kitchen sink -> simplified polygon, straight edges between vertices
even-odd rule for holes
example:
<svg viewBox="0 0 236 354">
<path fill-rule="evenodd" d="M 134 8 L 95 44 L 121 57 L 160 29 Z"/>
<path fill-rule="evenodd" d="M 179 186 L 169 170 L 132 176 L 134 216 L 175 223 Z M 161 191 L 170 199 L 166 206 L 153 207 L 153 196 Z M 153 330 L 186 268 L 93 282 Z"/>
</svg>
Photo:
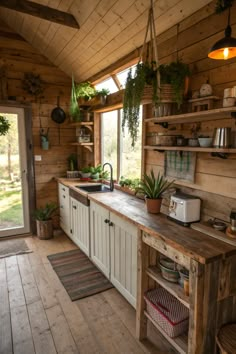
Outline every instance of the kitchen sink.
<svg viewBox="0 0 236 354">
<path fill-rule="evenodd" d="M 84 191 L 88 193 L 106 192 L 110 192 L 110 188 L 102 184 L 98 185 L 94 185 L 84 186 L 75 186 L 75 187 Z"/>
</svg>

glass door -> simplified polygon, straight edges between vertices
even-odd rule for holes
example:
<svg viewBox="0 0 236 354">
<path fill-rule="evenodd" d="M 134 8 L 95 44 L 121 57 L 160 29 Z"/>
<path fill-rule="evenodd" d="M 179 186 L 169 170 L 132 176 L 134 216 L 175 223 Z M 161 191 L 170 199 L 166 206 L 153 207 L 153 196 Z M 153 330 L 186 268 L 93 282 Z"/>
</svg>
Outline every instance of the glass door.
<svg viewBox="0 0 236 354">
<path fill-rule="evenodd" d="M 0 116 L 3 116 L 7 118 L 10 124 L 10 128 L 7 134 L 0 136 L 0 237 L 17 235 L 26 233 L 30 231 L 29 220 L 28 184 L 27 177 L 27 165 L 26 142 L 24 111 L 24 109 L 12 107 L 4 107 L 0 106 Z"/>
</svg>

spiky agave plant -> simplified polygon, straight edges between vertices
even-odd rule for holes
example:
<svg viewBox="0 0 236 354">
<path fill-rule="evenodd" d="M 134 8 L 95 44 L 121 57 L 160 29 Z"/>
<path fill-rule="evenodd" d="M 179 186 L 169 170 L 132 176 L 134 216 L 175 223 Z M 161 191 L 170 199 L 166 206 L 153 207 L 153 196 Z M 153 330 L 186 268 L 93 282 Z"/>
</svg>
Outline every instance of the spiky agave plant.
<svg viewBox="0 0 236 354">
<path fill-rule="evenodd" d="M 41 207 L 35 210 L 34 212 L 34 216 L 36 220 L 42 221 L 46 221 L 51 219 L 55 212 L 58 208 L 58 206 L 56 203 L 52 202 L 50 203 L 46 203 L 45 207 Z"/>
<path fill-rule="evenodd" d="M 150 175 L 144 174 L 144 178 L 140 181 L 139 185 L 136 189 L 136 193 L 143 193 L 147 198 L 152 199 L 160 199 L 163 193 L 169 189 L 173 184 L 174 180 L 170 182 L 162 175 L 161 176 L 160 171 L 157 176 L 157 178 L 155 175 L 153 171 L 154 170 L 151 170 Z"/>
</svg>

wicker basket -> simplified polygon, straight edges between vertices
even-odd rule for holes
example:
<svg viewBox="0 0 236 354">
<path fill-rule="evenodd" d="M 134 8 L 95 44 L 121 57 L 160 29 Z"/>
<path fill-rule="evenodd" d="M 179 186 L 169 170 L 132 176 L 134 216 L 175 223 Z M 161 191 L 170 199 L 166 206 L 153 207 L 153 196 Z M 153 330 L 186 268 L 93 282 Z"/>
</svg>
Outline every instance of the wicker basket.
<svg viewBox="0 0 236 354">
<path fill-rule="evenodd" d="M 159 288 L 147 292 L 144 297 L 146 304 L 147 312 L 158 325 L 171 337 L 176 337 L 188 330 L 189 318 L 189 310 L 172 295 L 166 290 L 160 287 Z"/>
</svg>

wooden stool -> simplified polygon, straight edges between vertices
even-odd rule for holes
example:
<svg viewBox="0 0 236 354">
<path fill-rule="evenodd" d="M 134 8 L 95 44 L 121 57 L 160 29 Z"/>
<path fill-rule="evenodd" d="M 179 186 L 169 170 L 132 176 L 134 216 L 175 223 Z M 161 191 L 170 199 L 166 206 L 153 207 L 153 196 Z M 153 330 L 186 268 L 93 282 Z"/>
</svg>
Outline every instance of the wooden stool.
<svg viewBox="0 0 236 354">
<path fill-rule="evenodd" d="M 236 323 L 230 323 L 232 324 L 227 324 L 220 328 L 220 329 L 216 337 L 216 341 L 219 348 L 220 348 L 221 354 L 236 354 Z"/>
</svg>

